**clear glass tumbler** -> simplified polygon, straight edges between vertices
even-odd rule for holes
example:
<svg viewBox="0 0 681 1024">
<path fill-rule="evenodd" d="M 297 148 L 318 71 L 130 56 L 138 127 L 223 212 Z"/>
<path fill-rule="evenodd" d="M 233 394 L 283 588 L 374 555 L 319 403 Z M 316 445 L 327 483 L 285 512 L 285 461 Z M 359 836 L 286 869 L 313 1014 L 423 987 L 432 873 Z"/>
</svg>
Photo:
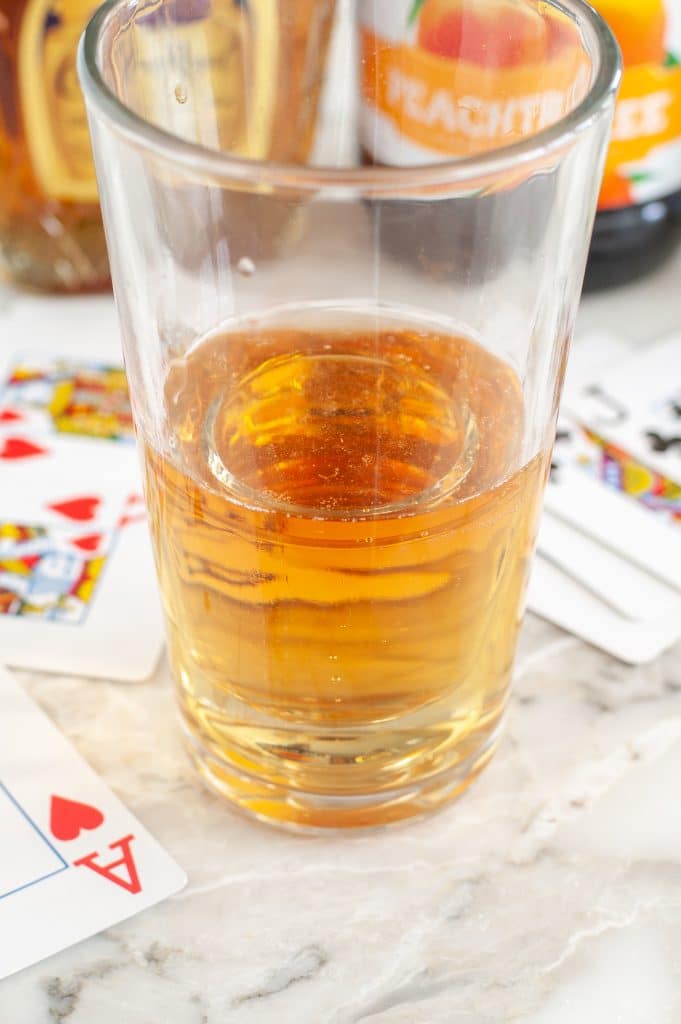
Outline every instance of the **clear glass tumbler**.
<svg viewBox="0 0 681 1024">
<path fill-rule="evenodd" d="M 98 179 L 182 724 L 194 762 L 211 787 L 259 818 L 298 828 L 364 827 L 421 815 L 455 797 L 490 760 L 506 705 L 529 565 L 554 433 L 558 397 L 582 280 L 619 72 L 617 44 L 594 10 L 578 0 L 374 0 L 354 10 L 332 0 L 110 0 L 89 23 L 78 66 L 88 108 Z"/>
</svg>

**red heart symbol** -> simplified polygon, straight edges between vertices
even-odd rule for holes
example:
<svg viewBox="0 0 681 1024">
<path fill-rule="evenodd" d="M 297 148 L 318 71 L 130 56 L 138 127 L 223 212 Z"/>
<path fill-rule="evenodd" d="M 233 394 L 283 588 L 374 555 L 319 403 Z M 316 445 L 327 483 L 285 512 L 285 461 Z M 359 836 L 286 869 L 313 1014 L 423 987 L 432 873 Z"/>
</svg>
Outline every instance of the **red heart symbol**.
<svg viewBox="0 0 681 1024">
<path fill-rule="evenodd" d="M 51 799 L 50 820 L 50 828 L 53 835 L 59 840 L 71 840 L 76 838 L 82 830 L 91 830 L 99 827 L 104 822 L 104 816 L 101 811 L 92 806 L 53 795 Z"/>
<path fill-rule="evenodd" d="M 84 496 L 77 498 L 51 504 L 50 503 L 47 507 L 72 520 L 83 521 L 92 520 L 95 516 L 95 512 L 101 503 L 100 498 L 93 496 Z"/>
<path fill-rule="evenodd" d="M 12 437 L 5 439 L 0 452 L 0 459 L 22 459 L 35 456 L 49 454 L 47 450 L 40 447 L 31 442 L 21 438 Z"/>
<path fill-rule="evenodd" d="M 102 538 L 102 534 L 91 534 L 79 538 L 72 541 L 73 545 L 84 551 L 89 552 L 95 551 L 100 545 Z"/>
<path fill-rule="evenodd" d="M 0 412 L 0 422 L 5 423 L 10 423 L 20 421 L 23 419 L 22 414 L 12 409 L 2 409 Z"/>
</svg>

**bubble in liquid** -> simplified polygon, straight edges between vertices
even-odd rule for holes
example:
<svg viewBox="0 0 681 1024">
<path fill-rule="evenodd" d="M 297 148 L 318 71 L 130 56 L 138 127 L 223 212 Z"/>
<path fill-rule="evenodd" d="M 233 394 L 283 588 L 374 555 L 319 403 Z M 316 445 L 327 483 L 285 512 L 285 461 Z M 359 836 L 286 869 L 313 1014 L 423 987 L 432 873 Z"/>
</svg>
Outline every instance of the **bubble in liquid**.
<svg viewBox="0 0 681 1024">
<path fill-rule="evenodd" d="M 240 275 L 246 277 L 250 277 L 254 275 L 256 271 L 255 263 L 249 257 L 242 257 L 237 264 L 237 270 Z"/>
<path fill-rule="evenodd" d="M 174 93 L 176 99 L 179 104 L 183 104 L 187 102 L 188 95 L 187 92 L 186 87 L 181 84 L 177 84 L 175 88 Z"/>
</svg>

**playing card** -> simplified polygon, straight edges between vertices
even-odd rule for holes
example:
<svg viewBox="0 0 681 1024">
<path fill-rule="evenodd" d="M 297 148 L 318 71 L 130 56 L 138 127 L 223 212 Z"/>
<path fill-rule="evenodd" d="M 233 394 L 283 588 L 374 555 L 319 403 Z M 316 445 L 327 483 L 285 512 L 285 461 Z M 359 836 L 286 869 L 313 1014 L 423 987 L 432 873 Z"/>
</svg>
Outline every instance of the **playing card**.
<svg viewBox="0 0 681 1024">
<path fill-rule="evenodd" d="M 545 501 L 545 512 L 539 536 L 537 557 L 528 594 L 528 606 L 532 611 L 626 662 L 637 664 L 653 659 L 681 637 L 681 529 L 606 484 L 593 467 L 593 443 L 577 424 L 561 419 Z"/>
<path fill-rule="evenodd" d="M 179 891 L 187 882 L 182 870 L 105 785 L 12 678 L 0 668 L 0 835 L 2 842 L 0 870 L 0 979 L 129 917 Z"/>
<path fill-rule="evenodd" d="M 153 672 L 162 647 L 162 622 L 133 437 L 131 412 L 124 371 L 109 353 L 93 355 L 93 346 L 73 339 L 57 352 L 53 340 L 36 338 L 34 321 L 30 347 L 21 348 L 27 323 L 18 317 L 14 331 L 8 331 L 4 362 L 0 363 L 0 650 L 7 665 L 125 680 L 143 679 Z"/>
<path fill-rule="evenodd" d="M 88 531 L 114 527 L 131 492 L 140 489 L 134 449 L 113 443 L 75 437 L 42 440 L 32 434 L 20 439 L 8 436 L 0 422 L 0 515 L 4 521 L 24 522 L 39 515 L 40 525 L 60 527 L 85 525 Z M 5 454 L 9 442 L 33 446 L 29 455 Z"/>
<path fill-rule="evenodd" d="M 538 544 L 538 555 L 527 601 L 530 609 L 625 661 L 637 664 L 655 657 L 681 636 L 681 534 L 674 520 L 679 517 L 681 490 L 594 430 L 563 412 L 560 418 Z M 573 411 L 587 408 L 582 397 L 590 395 L 595 381 L 609 376 L 613 366 L 625 367 L 630 359 L 626 347 L 610 335 L 583 338 L 573 353 L 566 384 L 564 406 Z"/>
<path fill-rule="evenodd" d="M 629 664 L 636 665 L 652 661 L 678 640 L 681 633 L 678 610 L 659 619 L 645 622 L 634 622 L 615 611 L 556 566 L 549 563 L 540 553 L 534 559 L 528 592 L 528 608 L 557 625 Z"/>
<path fill-rule="evenodd" d="M 632 621 L 652 621 L 676 613 L 679 623 L 679 635 L 681 635 L 681 578 L 678 590 L 657 580 L 651 575 L 545 510 L 538 538 L 538 550 L 545 559 L 588 590 L 612 610 Z"/>
<path fill-rule="evenodd" d="M 95 551 L 77 550 L 72 537 L 54 532 L 17 544 L 3 545 L 2 530 L 33 532 L 33 527 L 0 526 L 0 651 L 8 664 L 52 672 L 66 672 L 125 681 L 147 678 L 153 671 L 160 653 L 161 627 L 158 603 L 153 588 L 154 573 L 146 523 L 139 522 L 105 535 L 92 535 L 92 543 L 99 545 Z M 87 535 L 80 539 L 89 544 Z"/>
<path fill-rule="evenodd" d="M 595 333 L 582 338 L 573 350 L 568 368 L 563 405 L 563 423 L 559 425 L 558 437 L 554 455 L 556 465 L 568 463 L 586 471 L 593 477 L 622 495 L 633 499 L 645 508 L 665 514 L 668 520 L 681 520 L 681 486 L 663 473 L 651 469 L 651 464 L 635 457 L 626 449 L 608 441 L 603 432 L 588 426 L 568 414 L 569 409 L 582 410 L 587 418 L 596 410 L 601 418 L 611 418 L 612 409 L 604 410 L 602 381 L 613 375 L 613 367 L 617 368 L 614 375 L 638 380 L 642 363 L 646 380 L 655 375 L 650 369 L 665 363 L 676 346 L 675 338 L 632 355 L 630 350 L 620 339 L 608 334 Z M 674 380 L 674 368 L 671 363 L 665 375 L 667 380 Z"/>
<path fill-rule="evenodd" d="M 573 340 L 567 365 L 563 393 L 564 398 L 576 392 L 593 381 L 594 377 L 606 371 L 609 366 L 621 364 L 632 356 L 631 347 L 618 335 L 605 331 L 592 331 L 587 334 L 578 336 Z"/>
<path fill-rule="evenodd" d="M 676 490 L 677 509 L 681 510 L 681 335 L 676 334 L 644 349 L 632 358 L 612 362 L 588 382 L 566 394 L 565 409 L 576 419 L 610 447 L 627 455 L 631 469 L 627 492 L 635 494 L 650 487 L 652 481 L 642 478 L 642 471 L 647 470 Z M 638 472 L 633 469 L 633 464 L 639 467 Z"/>
<path fill-rule="evenodd" d="M 681 589 L 681 532 L 675 524 L 653 514 L 647 507 L 632 500 L 602 479 L 598 465 L 598 448 L 578 424 L 562 416 L 559 426 L 549 482 L 546 489 L 545 507 L 554 517 L 578 530 L 586 536 L 660 581 L 677 590 Z"/>
<path fill-rule="evenodd" d="M 24 430 L 98 438 L 108 440 L 133 441 L 132 416 L 124 369 L 101 360 L 62 357 L 53 352 L 29 351 L 15 357 L 5 375 L 0 392 L 0 422 L 15 432 Z"/>
</svg>

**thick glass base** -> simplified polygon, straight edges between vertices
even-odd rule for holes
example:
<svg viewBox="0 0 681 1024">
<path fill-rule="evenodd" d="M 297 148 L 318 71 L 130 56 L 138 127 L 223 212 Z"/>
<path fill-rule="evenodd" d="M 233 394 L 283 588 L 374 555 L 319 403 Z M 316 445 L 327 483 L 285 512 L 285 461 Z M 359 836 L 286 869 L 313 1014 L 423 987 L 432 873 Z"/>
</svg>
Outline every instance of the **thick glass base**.
<svg viewBox="0 0 681 1024">
<path fill-rule="evenodd" d="M 470 737 L 465 746 L 465 755 L 443 770 L 395 787 L 364 793 L 320 792 L 301 788 L 301 778 L 292 786 L 285 781 L 283 760 L 281 781 L 273 779 L 270 765 L 260 777 L 255 770 L 246 770 L 236 757 L 220 755 L 196 735 L 195 726 L 183 715 L 181 721 L 185 742 L 190 756 L 202 779 L 212 791 L 229 801 L 235 809 L 268 824 L 295 832 L 320 833 L 330 830 L 353 830 L 372 829 L 430 815 L 461 795 L 488 764 L 497 747 L 500 731 L 500 720 L 482 732 L 478 746 L 471 750 Z M 342 764 L 337 767 L 342 774 Z"/>
</svg>

